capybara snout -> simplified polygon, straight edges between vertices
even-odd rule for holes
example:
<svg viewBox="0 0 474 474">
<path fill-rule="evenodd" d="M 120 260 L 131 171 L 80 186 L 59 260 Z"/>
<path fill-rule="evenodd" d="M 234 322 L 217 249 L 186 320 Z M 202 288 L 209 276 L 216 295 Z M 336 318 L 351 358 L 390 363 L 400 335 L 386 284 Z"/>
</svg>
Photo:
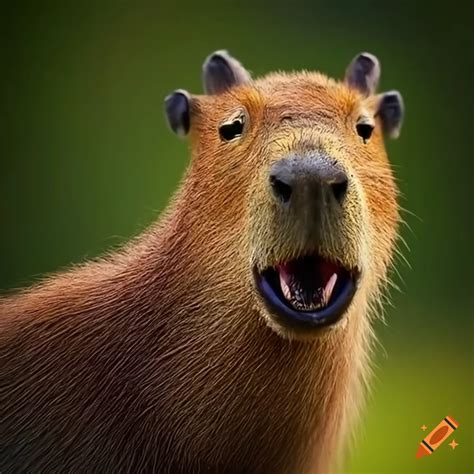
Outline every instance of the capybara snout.
<svg viewBox="0 0 474 474">
<path fill-rule="evenodd" d="M 287 212 L 289 218 L 295 221 L 302 221 L 303 226 L 313 226 L 317 229 L 323 220 L 329 220 L 338 218 L 348 187 L 348 178 L 342 167 L 325 155 L 320 153 L 309 153 L 306 157 L 295 156 L 279 160 L 270 168 L 269 179 L 272 191 L 284 212 Z"/>
</svg>

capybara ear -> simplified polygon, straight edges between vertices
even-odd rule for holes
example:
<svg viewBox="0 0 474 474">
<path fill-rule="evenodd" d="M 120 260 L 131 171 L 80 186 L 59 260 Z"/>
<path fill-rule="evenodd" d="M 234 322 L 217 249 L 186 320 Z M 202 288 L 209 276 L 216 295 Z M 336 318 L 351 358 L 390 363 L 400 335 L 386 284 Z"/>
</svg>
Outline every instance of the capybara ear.
<svg viewBox="0 0 474 474">
<path fill-rule="evenodd" d="M 203 67 L 203 84 L 206 94 L 218 94 L 223 92 L 234 86 L 243 84 L 251 80 L 249 72 L 241 65 L 241 63 L 231 56 L 224 50 L 213 52 L 205 61 Z"/>
<path fill-rule="evenodd" d="M 365 96 L 368 96 L 374 93 L 377 87 L 380 77 L 381 71 L 378 59 L 370 53 L 365 52 L 357 55 L 350 63 L 346 70 L 345 81 L 349 86 L 358 90 Z"/>
<path fill-rule="evenodd" d="M 191 97 L 189 93 L 182 89 L 178 89 L 165 98 L 165 111 L 169 125 L 172 131 L 181 136 L 185 136 L 189 131 L 190 123 Z"/>
<path fill-rule="evenodd" d="M 389 92 L 383 93 L 378 96 L 378 107 L 376 115 L 380 117 L 382 124 L 384 133 L 392 138 L 398 138 L 402 125 L 404 114 L 404 101 L 399 91 L 390 91 Z"/>
</svg>

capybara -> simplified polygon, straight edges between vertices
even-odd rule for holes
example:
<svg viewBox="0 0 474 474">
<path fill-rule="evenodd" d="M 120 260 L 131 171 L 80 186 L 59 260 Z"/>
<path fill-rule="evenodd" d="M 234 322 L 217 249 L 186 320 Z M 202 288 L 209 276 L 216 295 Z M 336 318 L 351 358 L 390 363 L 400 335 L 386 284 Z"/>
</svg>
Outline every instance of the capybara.
<svg viewBox="0 0 474 474">
<path fill-rule="evenodd" d="M 349 64 L 342 82 L 314 72 L 274 73 L 254 80 L 239 62 L 223 50 L 210 55 L 203 65 L 204 96 L 177 90 L 164 101 L 171 130 L 189 137 L 193 156 L 182 183 L 158 222 L 117 252 L 50 277 L 31 287 L 0 299 L 0 472 L 221 473 L 327 473 L 337 469 L 361 405 L 370 370 L 374 319 L 379 311 L 396 245 L 399 218 L 397 189 L 383 139 L 399 135 L 404 108 L 399 92 L 375 93 L 381 69 L 375 56 L 362 52 Z"/>
</svg>

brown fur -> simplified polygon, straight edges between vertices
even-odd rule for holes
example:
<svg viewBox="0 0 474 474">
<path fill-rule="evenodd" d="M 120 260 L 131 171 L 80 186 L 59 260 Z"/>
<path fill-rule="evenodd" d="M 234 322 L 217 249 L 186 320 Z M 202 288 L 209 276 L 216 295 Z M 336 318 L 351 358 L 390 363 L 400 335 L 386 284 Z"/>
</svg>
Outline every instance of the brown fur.
<svg viewBox="0 0 474 474">
<path fill-rule="evenodd" d="M 370 311 L 378 302 L 393 252 L 398 219 L 395 184 L 385 152 L 380 122 L 366 145 L 354 131 L 354 122 L 363 111 L 373 111 L 374 97 L 365 98 L 353 89 L 316 73 L 274 74 L 215 96 L 194 97 L 191 134 L 193 158 L 182 185 L 159 223 L 118 253 L 47 279 L 44 283 L 0 301 L 0 472 L 168 472 L 327 473 L 348 435 L 359 406 L 367 374 L 372 335 Z M 255 293 L 251 272 L 253 265 L 263 267 L 308 250 L 313 244 L 303 234 L 275 219 L 266 181 L 270 165 L 287 153 L 311 150 L 321 149 L 344 165 L 351 182 L 343 219 L 326 225 L 331 230 L 317 251 L 362 270 L 360 286 L 344 319 L 333 327 L 311 338 L 289 332 L 273 321 Z M 217 126 L 243 104 L 248 112 L 248 129 L 241 141 L 225 143 L 218 138 Z"/>
</svg>

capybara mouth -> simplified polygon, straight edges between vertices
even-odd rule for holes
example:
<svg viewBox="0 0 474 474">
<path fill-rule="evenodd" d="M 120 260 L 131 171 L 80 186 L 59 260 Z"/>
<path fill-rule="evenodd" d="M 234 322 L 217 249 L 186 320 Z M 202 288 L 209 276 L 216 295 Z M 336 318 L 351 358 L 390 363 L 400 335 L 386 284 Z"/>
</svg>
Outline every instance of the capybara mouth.
<svg viewBox="0 0 474 474">
<path fill-rule="evenodd" d="M 254 277 L 257 288 L 268 310 L 284 324 L 296 328 L 320 327 L 333 324 L 341 318 L 347 309 L 356 291 L 359 274 L 359 270 L 346 268 L 340 264 L 318 255 L 309 255 L 268 267 L 262 271 L 254 270 Z"/>
</svg>

